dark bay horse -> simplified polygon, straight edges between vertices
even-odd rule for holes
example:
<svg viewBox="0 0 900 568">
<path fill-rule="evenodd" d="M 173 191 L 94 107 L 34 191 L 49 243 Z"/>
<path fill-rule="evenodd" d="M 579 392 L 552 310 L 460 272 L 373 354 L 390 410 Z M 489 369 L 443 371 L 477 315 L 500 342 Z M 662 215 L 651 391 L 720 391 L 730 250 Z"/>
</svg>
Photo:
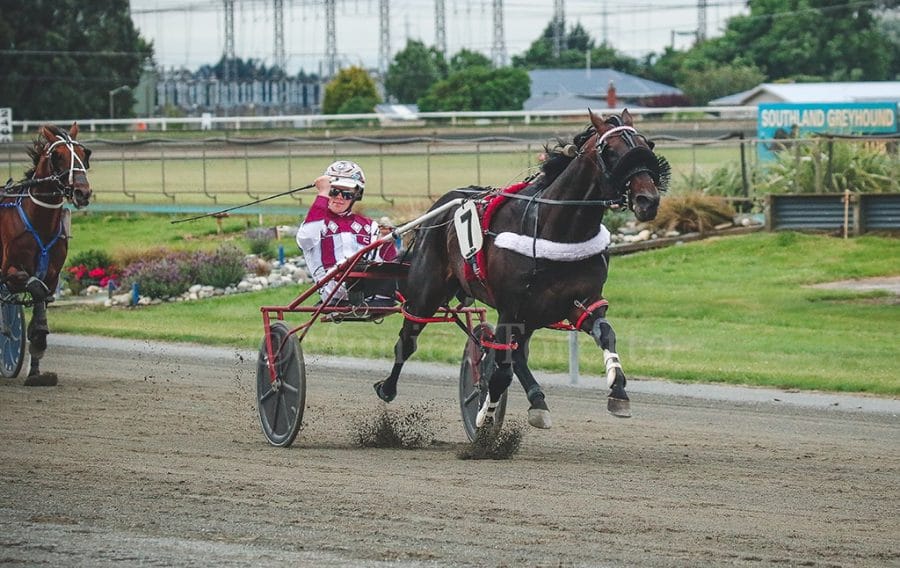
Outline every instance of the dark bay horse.
<svg viewBox="0 0 900 568">
<path fill-rule="evenodd" d="M 92 192 L 87 176 L 91 151 L 75 140 L 79 131 L 75 123 L 68 132 L 52 125 L 44 125 L 27 151 L 34 165 L 20 182 L 7 184 L 0 194 L 0 282 L 6 286 L 7 294 L 0 301 L 32 305 L 32 316 L 26 331 L 31 359 L 26 385 L 56 385 L 56 374 L 40 372 L 40 360 L 46 351 L 49 329 L 46 310 L 47 303 L 52 300 L 68 251 L 69 211 L 62 207 L 68 201 L 78 208 L 88 206 Z"/>
<path fill-rule="evenodd" d="M 401 367 L 415 350 L 417 337 L 433 313 L 455 296 L 466 301 L 473 297 L 497 309 L 499 319 L 495 336 L 488 347 L 496 348 L 496 365 L 489 381 L 489 394 L 475 421 L 479 427 L 490 417 L 515 372 L 530 401 L 529 424 L 549 429 L 550 417 L 544 394 L 527 365 L 529 341 L 534 331 L 567 319 L 574 328 L 590 334 L 603 350 L 609 390 L 608 411 L 619 417 L 631 416 L 625 376 L 616 351 L 616 336 L 606 317 L 607 305 L 601 294 L 607 276 L 609 233 L 601 223 L 606 208 L 628 206 L 641 222 L 655 218 L 661 194 L 668 182 L 669 168 L 666 161 L 652 152 L 653 145 L 635 129 L 628 111 L 604 119 L 589 111 L 591 125 L 570 144 L 559 143 L 542 166 L 541 172 L 513 196 L 503 191 L 499 194 L 504 203 L 496 209 L 484 231 L 480 266 L 463 258 L 452 210 L 435 219 L 429 227 L 420 229 L 414 245 L 408 277 L 401 286 L 406 317 L 395 350 L 395 362 L 388 378 L 375 384 L 376 394 L 387 403 L 394 399 Z M 432 210 L 460 197 L 475 200 L 497 193 L 485 188 L 472 187 L 451 191 L 436 202 Z"/>
</svg>

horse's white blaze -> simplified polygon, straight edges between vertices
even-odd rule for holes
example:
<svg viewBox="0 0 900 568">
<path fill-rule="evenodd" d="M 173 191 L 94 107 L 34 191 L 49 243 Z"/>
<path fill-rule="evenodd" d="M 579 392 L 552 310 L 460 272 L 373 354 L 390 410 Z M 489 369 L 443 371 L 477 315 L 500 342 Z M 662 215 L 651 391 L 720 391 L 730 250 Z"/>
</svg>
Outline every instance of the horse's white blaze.
<svg viewBox="0 0 900 568">
<path fill-rule="evenodd" d="M 622 369 L 617 353 L 606 350 L 603 350 L 607 377 L 607 386 L 611 387 L 616 377 L 617 369 Z"/>
<path fill-rule="evenodd" d="M 475 425 L 479 428 L 483 426 L 487 419 L 492 417 L 498 404 L 496 401 L 492 403 L 489 396 L 488 396 L 477 415 Z"/>
</svg>

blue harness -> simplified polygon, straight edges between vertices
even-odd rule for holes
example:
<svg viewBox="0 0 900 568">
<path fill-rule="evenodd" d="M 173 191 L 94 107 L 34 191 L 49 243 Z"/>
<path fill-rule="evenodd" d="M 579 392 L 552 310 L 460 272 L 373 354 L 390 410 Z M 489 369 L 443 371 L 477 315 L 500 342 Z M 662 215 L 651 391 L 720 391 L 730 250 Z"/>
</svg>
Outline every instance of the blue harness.
<svg viewBox="0 0 900 568">
<path fill-rule="evenodd" d="M 49 265 L 49 254 L 52 248 L 63 234 L 63 224 L 61 220 L 56 234 L 48 244 L 44 244 L 39 234 L 34 228 L 22 206 L 22 198 L 20 197 L 15 202 L 1 203 L 0 207 L 16 207 L 20 217 L 27 231 L 32 235 L 40 249 L 37 258 L 36 277 L 43 281 L 46 275 Z"/>
</svg>

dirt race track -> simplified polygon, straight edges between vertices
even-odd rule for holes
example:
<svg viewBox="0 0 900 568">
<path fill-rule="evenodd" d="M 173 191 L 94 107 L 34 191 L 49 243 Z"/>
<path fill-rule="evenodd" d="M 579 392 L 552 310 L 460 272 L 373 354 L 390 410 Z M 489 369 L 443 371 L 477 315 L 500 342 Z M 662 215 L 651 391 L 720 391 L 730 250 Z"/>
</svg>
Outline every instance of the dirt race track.
<svg viewBox="0 0 900 568">
<path fill-rule="evenodd" d="M 548 398 L 555 422 L 552 430 L 539 432 L 524 425 L 525 402 L 520 389 L 512 393 L 507 424 L 524 428 L 521 450 L 510 460 L 461 460 L 456 454 L 467 446 L 458 411 L 456 376 L 450 367 L 406 373 L 391 411 L 402 413 L 423 405 L 434 429 L 434 443 L 422 449 L 362 449 L 351 442 L 356 425 L 381 411 L 370 384 L 389 370 L 387 360 L 338 370 L 331 360 L 306 357 L 310 381 L 304 429 L 292 449 L 270 448 L 258 428 L 255 404 L 255 353 L 53 335 L 43 369 L 60 372 L 59 387 L 25 388 L 21 379 L 0 381 L 0 564 L 71 566 L 141 565 L 146 566 L 716 566 L 900 566 L 900 401 L 877 399 L 877 410 L 865 409 L 865 399 L 826 395 L 826 404 L 788 404 L 777 391 L 756 391 L 760 400 L 712 400 L 639 388 L 643 381 L 632 382 L 633 419 L 621 420 L 607 416 L 603 389 L 550 386 Z"/>
</svg>

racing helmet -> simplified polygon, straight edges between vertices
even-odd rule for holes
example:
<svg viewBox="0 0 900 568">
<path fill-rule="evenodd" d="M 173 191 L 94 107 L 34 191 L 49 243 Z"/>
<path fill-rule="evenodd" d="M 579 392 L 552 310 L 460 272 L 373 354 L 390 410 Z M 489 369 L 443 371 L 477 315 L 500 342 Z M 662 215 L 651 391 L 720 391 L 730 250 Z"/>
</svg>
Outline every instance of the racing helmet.
<svg viewBox="0 0 900 568">
<path fill-rule="evenodd" d="M 341 160 L 333 163 L 326 168 L 324 175 L 332 177 L 331 186 L 340 189 L 357 190 L 357 200 L 361 200 L 365 187 L 365 178 L 363 170 L 357 163 L 351 161 Z"/>
</svg>

